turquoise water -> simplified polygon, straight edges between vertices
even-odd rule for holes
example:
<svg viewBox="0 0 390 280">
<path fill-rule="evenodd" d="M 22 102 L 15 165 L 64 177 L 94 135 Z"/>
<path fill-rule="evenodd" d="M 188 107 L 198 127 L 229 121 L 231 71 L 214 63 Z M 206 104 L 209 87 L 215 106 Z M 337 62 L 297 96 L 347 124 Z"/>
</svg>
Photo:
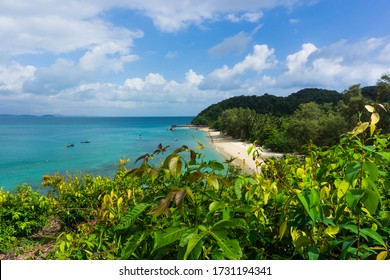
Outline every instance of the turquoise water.
<svg viewBox="0 0 390 280">
<path fill-rule="evenodd" d="M 200 140 L 206 148 L 202 153 L 206 153 L 206 159 L 212 159 L 223 160 L 222 156 L 213 149 L 206 134 L 200 131 L 189 129 L 178 129 L 171 131 L 167 129 L 173 124 L 181 125 L 190 123 L 193 118 L 189 117 L 27 117 L 19 117 L 9 116 L 0 118 L 0 186 L 5 190 L 11 190 L 24 183 L 28 184 L 35 188 L 41 186 L 42 175 L 57 173 L 63 174 L 67 171 L 73 173 L 80 172 L 96 174 L 107 176 L 114 176 L 119 159 L 130 158 L 130 163 L 127 167 L 132 167 L 137 158 L 146 153 L 152 153 L 161 142 L 163 146 L 170 145 L 169 152 L 185 144 L 193 149 L 197 144 L 194 137 Z M 90 143 L 80 143 L 86 140 Z M 66 146 L 73 143 L 73 147 Z"/>
</svg>

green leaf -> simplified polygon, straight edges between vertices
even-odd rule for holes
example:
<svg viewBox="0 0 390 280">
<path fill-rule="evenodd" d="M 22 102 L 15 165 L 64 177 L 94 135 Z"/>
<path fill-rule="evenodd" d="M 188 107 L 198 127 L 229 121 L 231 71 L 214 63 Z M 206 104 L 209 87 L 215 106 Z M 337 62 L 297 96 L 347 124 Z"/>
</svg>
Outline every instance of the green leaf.
<svg viewBox="0 0 390 280">
<path fill-rule="evenodd" d="M 284 236 L 287 229 L 287 219 L 285 219 L 282 223 L 279 228 L 279 237 L 278 235 L 279 241 L 284 237 L 282 236 Z"/>
<path fill-rule="evenodd" d="M 237 219 L 226 220 L 222 220 L 214 224 L 213 229 L 214 230 L 220 229 L 235 228 L 246 228 L 247 226 L 247 224 L 245 220 L 244 219 L 236 218 Z"/>
<path fill-rule="evenodd" d="M 300 201 L 309 215 L 313 222 L 315 222 L 318 217 L 320 213 L 319 212 L 318 207 L 320 203 L 320 194 L 318 190 L 314 188 L 312 188 L 309 193 L 307 192 L 302 192 L 298 194 L 298 197 Z"/>
<path fill-rule="evenodd" d="M 240 180 L 236 180 L 234 184 L 234 190 L 236 195 L 238 199 L 241 199 L 242 197 L 242 181 Z"/>
<path fill-rule="evenodd" d="M 294 243 L 297 249 L 299 249 L 305 246 L 307 246 L 311 244 L 310 239 L 306 236 L 302 236 L 304 235 L 300 236 L 294 241 Z"/>
<path fill-rule="evenodd" d="M 379 171 L 377 165 L 372 162 L 364 162 L 363 166 L 364 172 L 365 170 L 368 174 L 370 178 L 373 182 L 376 180 L 379 174 Z"/>
<path fill-rule="evenodd" d="M 121 259 L 124 260 L 129 258 L 135 251 L 138 247 L 144 240 L 147 235 L 147 233 L 143 232 L 145 233 L 138 233 L 134 235 L 133 235 L 128 239 L 124 245 L 121 252 Z"/>
<path fill-rule="evenodd" d="M 384 247 L 386 247 L 386 244 L 380 235 L 376 232 L 369 228 L 363 228 L 362 230 L 361 228 L 361 233 L 366 235 L 366 236 L 370 237 L 376 241 L 381 245 Z"/>
<path fill-rule="evenodd" d="M 150 205 L 145 203 L 141 203 L 139 204 L 138 204 L 124 215 L 121 219 L 119 224 L 115 227 L 115 230 L 124 230 L 130 228 L 131 224 L 132 226 L 136 220 L 149 206 Z"/>
<path fill-rule="evenodd" d="M 217 242 L 217 243 L 222 251 L 224 256 L 229 259 L 233 260 L 237 260 L 241 258 L 242 257 L 242 253 L 240 245 L 238 241 L 239 240 L 232 240 L 227 238 L 224 230 L 214 230 L 210 232 L 212 233 L 211 234 Z"/>
<path fill-rule="evenodd" d="M 217 201 L 212 202 L 209 206 L 209 212 L 214 212 L 221 209 L 225 208 L 225 204 L 222 203 Z"/>
<path fill-rule="evenodd" d="M 218 190 L 219 188 L 219 186 L 218 177 L 217 177 L 213 175 L 209 175 L 209 177 L 208 175 L 206 179 L 208 184 L 208 185 Z"/>
<path fill-rule="evenodd" d="M 189 255 L 200 242 L 202 242 L 202 240 L 208 233 L 207 231 L 203 231 L 198 234 L 193 235 L 189 241 L 188 242 L 187 249 L 184 255 L 184 260 L 186 260 Z"/>
<path fill-rule="evenodd" d="M 370 214 L 374 214 L 376 212 L 379 202 L 378 196 L 377 195 L 373 190 L 369 189 L 364 189 L 364 195 L 361 200 L 365 207 L 370 213 Z"/>
<path fill-rule="evenodd" d="M 221 163 L 217 161 L 213 160 L 211 161 L 209 161 L 207 165 L 210 168 L 214 170 L 220 171 L 225 169 L 224 165 Z"/>
<path fill-rule="evenodd" d="M 172 157 L 170 161 L 169 162 L 169 170 L 172 176 L 176 178 L 177 178 L 181 175 L 182 169 L 182 165 L 181 156 L 177 155 L 177 156 Z"/>
<path fill-rule="evenodd" d="M 345 240 L 342 245 L 342 251 L 340 255 L 340 259 L 343 260 L 347 259 L 348 257 L 348 255 L 347 255 L 353 248 L 350 247 L 358 240 L 355 238 L 350 238 Z"/>
<path fill-rule="evenodd" d="M 344 181 L 339 181 L 336 183 L 335 181 L 335 184 L 337 188 L 337 198 L 340 199 L 345 196 L 345 195 L 348 190 L 350 185 L 347 181 L 343 180 Z"/>
<path fill-rule="evenodd" d="M 348 206 L 351 210 L 355 210 L 356 207 L 361 198 L 364 196 L 365 192 L 362 190 L 348 190 L 346 194 L 346 202 Z"/>
<path fill-rule="evenodd" d="M 180 239 L 184 232 L 186 232 L 188 228 L 186 227 L 172 227 L 166 229 L 162 231 L 158 231 L 154 232 L 154 247 L 153 251 L 155 251 Z"/>
<path fill-rule="evenodd" d="M 309 247 L 308 250 L 308 256 L 309 260 L 318 260 L 320 252 L 319 251 L 318 247 Z"/>
<path fill-rule="evenodd" d="M 359 172 L 362 166 L 362 163 L 354 162 L 352 162 L 347 165 L 345 173 L 346 180 L 352 185 L 353 181 L 354 180 L 356 176 Z"/>
</svg>

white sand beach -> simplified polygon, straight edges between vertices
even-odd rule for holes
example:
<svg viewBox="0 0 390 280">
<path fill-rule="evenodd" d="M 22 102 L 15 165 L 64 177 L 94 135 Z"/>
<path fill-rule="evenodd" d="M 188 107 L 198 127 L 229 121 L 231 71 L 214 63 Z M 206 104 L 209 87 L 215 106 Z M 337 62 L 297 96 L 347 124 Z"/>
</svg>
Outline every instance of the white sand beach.
<svg viewBox="0 0 390 280">
<path fill-rule="evenodd" d="M 251 143 L 243 142 L 224 135 L 220 132 L 206 127 L 198 128 L 205 132 L 209 135 L 210 139 L 216 150 L 222 154 L 228 159 L 234 158 L 232 163 L 242 168 L 244 172 L 252 173 L 259 172 L 259 168 L 257 165 L 255 160 L 253 160 L 252 155 L 248 155 L 247 151 Z M 261 157 L 265 158 L 271 156 L 279 157 L 283 154 L 267 152 L 263 152 Z M 258 163 L 262 160 L 257 159 Z"/>
</svg>

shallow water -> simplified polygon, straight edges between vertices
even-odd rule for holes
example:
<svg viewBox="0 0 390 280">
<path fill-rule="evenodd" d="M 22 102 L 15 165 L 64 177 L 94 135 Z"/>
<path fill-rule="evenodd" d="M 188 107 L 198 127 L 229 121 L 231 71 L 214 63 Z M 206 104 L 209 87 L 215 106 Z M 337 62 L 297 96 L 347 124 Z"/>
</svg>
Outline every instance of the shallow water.
<svg viewBox="0 0 390 280">
<path fill-rule="evenodd" d="M 185 144 L 193 149 L 197 144 L 194 137 L 200 140 L 206 148 L 201 152 L 206 154 L 207 159 L 223 160 L 222 156 L 213 149 L 206 134 L 200 131 L 191 129 L 182 129 L 168 130 L 172 124 L 182 125 L 190 123 L 194 117 L 33 117 L 27 116 L 23 117 L 3 116 L 0 120 L 0 186 L 5 190 L 11 190 L 24 183 L 28 183 L 36 189 L 40 186 L 43 175 L 59 172 L 63 174 L 67 171 L 72 173 L 79 172 L 91 173 L 96 175 L 113 176 L 120 159 L 131 158 L 130 167 L 134 165 L 135 159 L 146 153 L 152 153 L 161 142 L 163 146 L 170 146 L 169 152 Z M 88 139 L 89 143 L 80 143 Z M 66 146 L 73 143 L 73 147 Z"/>
</svg>

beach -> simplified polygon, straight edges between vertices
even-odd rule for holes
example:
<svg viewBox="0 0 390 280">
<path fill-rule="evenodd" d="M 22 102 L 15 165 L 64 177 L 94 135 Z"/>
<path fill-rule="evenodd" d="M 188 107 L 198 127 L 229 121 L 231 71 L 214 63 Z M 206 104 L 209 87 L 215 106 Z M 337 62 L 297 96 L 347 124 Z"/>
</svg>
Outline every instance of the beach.
<svg viewBox="0 0 390 280">
<path fill-rule="evenodd" d="M 214 130 L 207 127 L 202 127 L 198 129 L 207 133 L 214 148 L 220 153 L 225 156 L 227 160 L 233 159 L 232 164 L 233 164 L 241 168 L 244 172 L 251 173 L 257 173 L 260 171 L 259 164 L 261 164 L 262 160 L 258 158 L 255 161 L 252 156 L 253 155 L 248 155 L 247 149 L 253 144 L 247 142 L 243 142 L 228 136 L 223 135 L 220 131 Z M 279 157 L 283 155 L 279 153 L 267 152 L 265 151 L 261 153 L 263 159 L 270 156 Z"/>
</svg>

